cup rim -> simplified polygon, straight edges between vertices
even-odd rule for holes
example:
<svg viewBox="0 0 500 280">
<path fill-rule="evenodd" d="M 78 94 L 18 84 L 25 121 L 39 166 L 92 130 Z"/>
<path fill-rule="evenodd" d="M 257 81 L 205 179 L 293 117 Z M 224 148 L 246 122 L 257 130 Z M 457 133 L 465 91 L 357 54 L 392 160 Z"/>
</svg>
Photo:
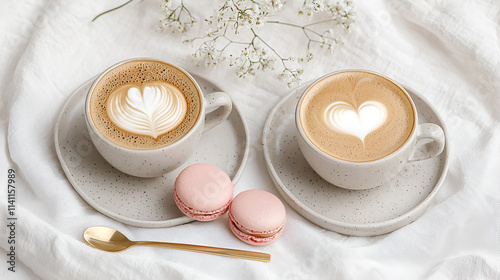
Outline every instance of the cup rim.
<svg viewBox="0 0 500 280">
<path fill-rule="evenodd" d="M 191 137 L 191 136 L 204 118 L 205 112 L 205 102 L 203 93 L 199 85 L 193 77 L 185 70 L 176 64 L 170 63 L 160 59 L 151 57 L 135 57 L 118 62 L 110 66 L 95 78 L 87 93 L 85 101 L 85 118 L 87 125 L 100 140 L 117 149 L 132 152 L 144 153 L 160 151 L 169 148 L 174 148 L 177 146 L 187 138 Z M 192 81 L 195 86 L 200 99 L 200 113 L 196 121 L 189 131 L 175 142 L 174 143 L 157 148 L 151 149 L 133 149 L 120 146 L 103 136 L 95 126 L 91 118 L 89 105 L 92 94 L 98 82 L 107 74 L 112 70 L 126 63 L 140 60 L 138 61 L 148 61 L 146 60 L 157 62 L 171 66 L 181 72 Z"/>
<path fill-rule="evenodd" d="M 390 160 L 395 157 L 398 152 L 407 148 L 416 133 L 418 125 L 418 116 L 416 107 L 411 97 L 404 87 L 388 77 L 379 73 L 370 70 L 362 69 L 345 69 L 328 73 L 315 80 L 304 89 L 298 100 L 295 111 L 295 124 L 300 136 L 308 146 L 318 154 L 325 158 L 347 165 L 360 166 L 378 163 Z M 413 126 L 411 132 L 405 141 L 400 147 L 384 157 L 369 161 L 350 161 L 338 158 L 328 154 L 312 143 L 303 130 L 300 120 L 300 109 L 302 102 L 309 90 L 322 80 L 331 76 L 342 73 L 346 73 L 347 72 L 360 72 L 372 74 L 387 80 L 399 88 L 406 96 L 411 105 L 414 118 Z"/>
</svg>

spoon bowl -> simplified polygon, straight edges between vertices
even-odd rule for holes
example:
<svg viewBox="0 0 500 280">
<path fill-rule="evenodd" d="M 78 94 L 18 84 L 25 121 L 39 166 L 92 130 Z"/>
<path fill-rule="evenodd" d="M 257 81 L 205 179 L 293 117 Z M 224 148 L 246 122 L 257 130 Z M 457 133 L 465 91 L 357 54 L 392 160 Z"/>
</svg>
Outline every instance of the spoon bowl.
<svg viewBox="0 0 500 280">
<path fill-rule="evenodd" d="M 134 242 L 128 239 L 125 235 L 118 231 L 114 229 L 107 227 L 95 226 L 97 227 L 90 227 L 85 230 L 83 234 L 84 239 L 87 243 L 95 248 L 106 251 L 111 252 L 119 252 L 127 249 L 134 245 Z"/>
<path fill-rule="evenodd" d="M 148 246 L 159 247 L 197 252 L 230 257 L 246 259 L 264 262 L 270 262 L 270 255 L 265 253 L 231 249 L 205 246 L 186 244 L 164 242 L 146 241 L 131 241 L 122 233 L 112 228 L 100 226 L 88 227 L 84 232 L 83 237 L 86 242 L 94 248 L 110 252 L 119 252 L 134 246 Z"/>
</svg>

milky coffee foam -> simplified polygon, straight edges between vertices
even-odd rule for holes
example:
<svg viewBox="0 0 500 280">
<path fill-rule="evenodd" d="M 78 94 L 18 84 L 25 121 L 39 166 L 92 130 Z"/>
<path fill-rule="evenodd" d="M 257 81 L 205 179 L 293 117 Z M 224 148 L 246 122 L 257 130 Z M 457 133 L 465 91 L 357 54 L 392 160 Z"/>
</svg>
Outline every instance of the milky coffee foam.
<svg viewBox="0 0 500 280">
<path fill-rule="evenodd" d="M 332 156 L 343 160 L 355 162 L 364 162 L 376 160 L 384 157 L 395 151 L 407 141 L 414 127 L 414 109 L 406 94 L 395 84 L 377 75 L 360 71 L 351 71 L 334 74 L 319 81 L 307 92 L 299 107 L 299 115 L 302 128 L 309 140 L 319 149 Z"/>
<path fill-rule="evenodd" d="M 187 103 L 183 95 L 177 87 L 165 82 L 156 81 L 145 83 L 140 86 L 132 85 L 127 85 L 121 86 L 116 89 L 108 96 L 106 104 L 107 114 L 112 123 L 123 130 L 140 135 L 150 136 L 155 138 L 172 130 L 180 124 L 184 119 L 187 109 Z"/>
<path fill-rule="evenodd" d="M 92 121 L 99 132 L 110 141 L 122 147 L 133 149 L 154 149 L 167 146 L 175 142 L 189 132 L 199 117 L 201 110 L 201 100 L 195 83 L 187 76 L 172 65 L 154 60 L 143 59 L 130 61 L 118 66 L 104 75 L 95 86 L 90 101 L 90 113 Z"/>
</svg>

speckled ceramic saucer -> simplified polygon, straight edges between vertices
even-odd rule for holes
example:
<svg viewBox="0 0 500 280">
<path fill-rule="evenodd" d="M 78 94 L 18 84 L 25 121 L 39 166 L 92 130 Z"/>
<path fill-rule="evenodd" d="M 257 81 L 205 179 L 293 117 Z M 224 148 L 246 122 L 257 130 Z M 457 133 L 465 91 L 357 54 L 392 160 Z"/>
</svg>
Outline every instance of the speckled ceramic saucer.
<svg viewBox="0 0 500 280">
<path fill-rule="evenodd" d="M 324 180 L 312 170 L 301 153 L 297 142 L 294 118 L 295 108 L 299 98 L 306 86 L 303 86 L 293 91 L 275 106 L 268 117 L 263 132 L 263 144 L 266 161 L 270 174 L 279 192 L 290 205 L 303 216 L 312 222 L 324 228 L 344 234 L 358 236 L 368 236 L 384 234 L 395 230 L 412 222 L 420 216 L 427 208 L 440 188 L 448 169 L 448 158 L 449 150 L 447 145 L 442 154 L 434 158 L 414 163 L 407 164 L 402 172 L 391 182 L 373 189 L 365 190 L 347 190 L 332 185 Z M 443 123 L 434 109 L 414 91 L 407 89 L 414 101 L 419 114 L 419 122 L 424 123 L 429 122 L 438 124 L 445 130 Z"/>
<path fill-rule="evenodd" d="M 207 163 L 217 166 L 226 172 L 235 184 L 243 169 L 247 158 L 249 145 L 247 128 L 239 112 L 237 105 L 233 103 L 233 110 L 226 121 L 203 134 L 194 153 L 186 163 L 177 169 L 161 177 L 144 179 L 127 175 L 114 168 L 103 159 L 93 145 L 88 134 L 84 118 L 84 108 L 85 96 L 93 80 L 93 78 L 75 90 L 64 106 L 55 126 L 55 147 L 64 172 L 75 189 L 85 201 L 98 211 L 114 219 L 130 225 L 145 227 L 169 227 L 192 221 L 178 209 L 174 201 L 173 192 L 175 179 L 182 169 L 189 165 L 196 163 Z M 204 92 L 221 91 L 216 85 L 198 76 L 193 75 Z"/>
</svg>

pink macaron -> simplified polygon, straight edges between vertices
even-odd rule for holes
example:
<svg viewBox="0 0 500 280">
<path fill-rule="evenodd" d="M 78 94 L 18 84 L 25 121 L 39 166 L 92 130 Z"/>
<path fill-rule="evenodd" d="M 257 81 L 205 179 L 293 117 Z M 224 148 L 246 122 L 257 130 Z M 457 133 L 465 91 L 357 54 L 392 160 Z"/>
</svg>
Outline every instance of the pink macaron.
<svg viewBox="0 0 500 280">
<path fill-rule="evenodd" d="M 180 173 L 176 179 L 174 189 L 174 198 L 175 202 L 181 211 L 186 215 L 194 219 L 201 221 L 210 221 L 218 218 L 226 213 L 230 204 L 233 194 L 233 185 L 230 179 L 226 173 L 217 167 L 209 164 L 199 163 L 187 167 Z"/>
<path fill-rule="evenodd" d="M 249 190 L 241 193 L 236 196 L 231 203 L 228 214 L 230 227 L 235 236 L 244 242 L 253 245 L 265 245 L 275 241 L 282 233 L 284 228 L 286 217 L 286 212 L 283 203 L 274 195 L 268 192 L 260 190 Z"/>
</svg>

